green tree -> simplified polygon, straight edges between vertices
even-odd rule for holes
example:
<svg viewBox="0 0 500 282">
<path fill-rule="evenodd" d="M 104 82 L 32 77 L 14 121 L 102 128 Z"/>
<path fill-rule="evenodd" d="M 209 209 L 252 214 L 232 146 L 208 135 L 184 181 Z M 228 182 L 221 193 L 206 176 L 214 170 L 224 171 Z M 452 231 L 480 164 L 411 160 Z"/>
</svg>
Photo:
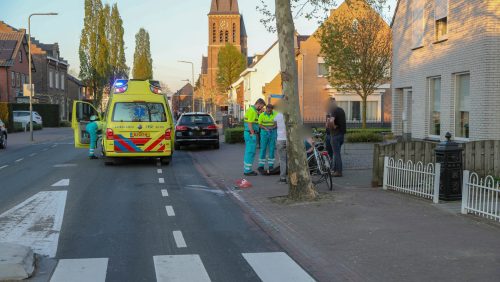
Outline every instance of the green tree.
<svg viewBox="0 0 500 282">
<path fill-rule="evenodd" d="M 136 39 L 136 44 L 135 48 L 134 57 L 133 69 L 132 74 L 134 79 L 140 79 L 144 80 L 153 78 L 152 61 L 150 49 L 150 39 L 149 34 L 144 28 L 140 28 L 138 32 L 135 37 Z"/>
<path fill-rule="evenodd" d="M 390 80 L 390 72 L 392 53 L 392 43 L 391 30 L 380 14 L 365 1 L 361 0 L 351 0 L 346 3 L 343 10 L 332 17 L 324 23 L 319 34 L 322 53 L 329 70 L 328 78 L 330 85 L 339 91 L 346 92 L 354 92 L 362 98 L 362 127 L 366 129 L 367 109 L 367 97 L 374 93 L 378 86 Z"/>
<path fill-rule="evenodd" d="M 216 80 L 219 92 L 226 98 L 226 93 L 229 88 L 239 77 L 246 67 L 246 60 L 244 55 L 234 46 L 230 44 L 226 44 L 223 48 L 220 49 L 218 56 L 218 69 L 217 71 Z"/>
<path fill-rule="evenodd" d="M 110 77 L 110 84 L 114 82 L 117 78 L 127 78 L 128 76 L 129 69 L 126 64 L 124 40 L 123 38 L 124 34 L 123 22 L 120 15 L 116 2 L 112 7 L 108 25 L 108 38 L 110 46 L 109 53 Z"/>
<path fill-rule="evenodd" d="M 109 49 L 110 47 L 107 33 L 108 27 L 108 23 L 107 19 L 110 13 L 110 7 L 107 3 L 102 10 L 101 8 L 99 13 L 99 17 L 97 33 L 98 44 L 97 59 L 95 63 L 96 77 L 97 82 L 96 86 L 96 90 L 94 98 L 94 105 L 100 105 L 102 100 L 104 89 L 108 84 L 109 76 L 110 78 L 111 68 L 109 62 Z"/>
<path fill-rule="evenodd" d="M 99 42 L 99 26 L 102 4 L 100 0 L 85 0 L 84 7 L 85 11 L 84 20 L 84 25 L 81 34 L 79 50 L 80 68 L 80 72 L 79 76 L 84 84 L 90 87 L 94 98 L 94 103 L 97 103 L 98 94 L 101 79 L 97 71 L 96 67 L 98 60 L 98 55 L 100 47 Z"/>
</svg>

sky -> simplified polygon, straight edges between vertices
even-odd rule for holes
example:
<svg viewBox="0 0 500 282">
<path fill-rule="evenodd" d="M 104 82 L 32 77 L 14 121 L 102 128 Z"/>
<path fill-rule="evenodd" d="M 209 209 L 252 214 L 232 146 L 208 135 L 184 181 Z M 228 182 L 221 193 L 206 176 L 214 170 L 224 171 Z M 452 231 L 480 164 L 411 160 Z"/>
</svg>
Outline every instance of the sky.
<svg viewBox="0 0 500 282">
<path fill-rule="evenodd" d="M 191 65 L 179 63 L 178 60 L 192 61 L 195 65 L 195 79 L 199 76 L 201 65 L 201 56 L 207 54 L 208 34 L 208 15 L 211 0 L 103 0 L 103 3 L 117 3 L 123 20 L 125 33 L 124 37 L 126 52 L 127 65 L 131 67 L 133 63 L 133 54 L 135 46 L 135 35 L 141 26 L 148 31 L 150 36 L 154 78 L 166 82 L 174 93 L 185 84 L 182 80 L 191 79 Z M 60 49 L 60 55 L 69 61 L 70 69 L 78 73 L 79 69 L 78 49 L 84 14 L 84 0 L 0 0 L 0 20 L 16 28 L 27 28 L 27 19 L 29 14 L 37 12 L 58 12 L 58 16 L 46 16 L 32 17 L 31 26 L 32 36 L 44 43 L 51 43 L 58 42 Z M 255 8 L 261 2 L 257 0 L 239 0 L 239 9 L 244 18 L 248 36 L 249 56 L 258 53 L 263 53 L 276 39 L 276 34 L 269 33 L 260 21 L 262 15 Z M 307 20 L 299 17 L 295 21 L 297 31 L 303 35 L 308 35 L 314 32 L 318 25 L 318 20 Z M 396 0 L 387 0 L 392 10 L 388 13 L 391 17 L 394 9 Z M 271 5 L 274 0 L 265 0 Z"/>
</svg>

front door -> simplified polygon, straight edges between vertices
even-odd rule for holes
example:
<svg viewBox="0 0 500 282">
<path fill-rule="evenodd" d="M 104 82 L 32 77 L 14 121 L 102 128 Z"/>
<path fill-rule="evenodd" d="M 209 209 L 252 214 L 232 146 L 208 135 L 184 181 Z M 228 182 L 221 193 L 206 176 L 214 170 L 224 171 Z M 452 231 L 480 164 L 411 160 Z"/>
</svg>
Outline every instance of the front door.
<svg viewBox="0 0 500 282">
<path fill-rule="evenodd" d="M 101 121 L 100 115 L 96 109 L 92 104 L 86 102 L 80 101 L 74 101 L 73 106 L 72 117 L 71 121 L 74 132 L 75 148 L 89 148 L 90 141 L 90 137 L 86 130 L 86 126 L 90 121 L 90 116 L 96 115 Z"/>
</svg>

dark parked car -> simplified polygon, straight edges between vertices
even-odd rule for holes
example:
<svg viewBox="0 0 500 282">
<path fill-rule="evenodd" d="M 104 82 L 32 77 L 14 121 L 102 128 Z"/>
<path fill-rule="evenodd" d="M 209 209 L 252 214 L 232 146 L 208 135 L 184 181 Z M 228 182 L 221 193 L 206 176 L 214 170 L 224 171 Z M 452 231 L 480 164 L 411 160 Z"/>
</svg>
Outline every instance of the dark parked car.
<svg viewBox="0 0 500 282">
<path fill-rule="evenodd" d="M 180 150 L 181 146 L 194 145 L 210 146 L 216 149 L 219 149 L 219 137 L 218 128 L 213 119 L 208 113 L 194 112 L 196 113 L 185 113 L 180 116 L 175 129 L 175 141 L 174 150 Z"/>
<path fill-rule="evenodd" d="M 1 119 L 0 120 L 0 149 L 5 149 L 7 146 L 7 137 L 8 139 L 7 133 L 7 129 L 5 125 Z"/>
</svg>

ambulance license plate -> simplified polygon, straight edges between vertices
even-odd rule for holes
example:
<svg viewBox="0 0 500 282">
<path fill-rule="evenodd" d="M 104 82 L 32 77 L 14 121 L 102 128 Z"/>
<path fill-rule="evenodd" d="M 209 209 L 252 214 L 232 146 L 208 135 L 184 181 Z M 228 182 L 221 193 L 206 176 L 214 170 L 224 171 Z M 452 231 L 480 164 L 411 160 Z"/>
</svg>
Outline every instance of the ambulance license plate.
<svg viewBox="0 0 500 282">
<path fill-rule="evenodd" d="M 150 133 L 148 132 L 131 132 L 130 134 L 130 138 L 148 138 L 150 137 Z"/>
</svg>

